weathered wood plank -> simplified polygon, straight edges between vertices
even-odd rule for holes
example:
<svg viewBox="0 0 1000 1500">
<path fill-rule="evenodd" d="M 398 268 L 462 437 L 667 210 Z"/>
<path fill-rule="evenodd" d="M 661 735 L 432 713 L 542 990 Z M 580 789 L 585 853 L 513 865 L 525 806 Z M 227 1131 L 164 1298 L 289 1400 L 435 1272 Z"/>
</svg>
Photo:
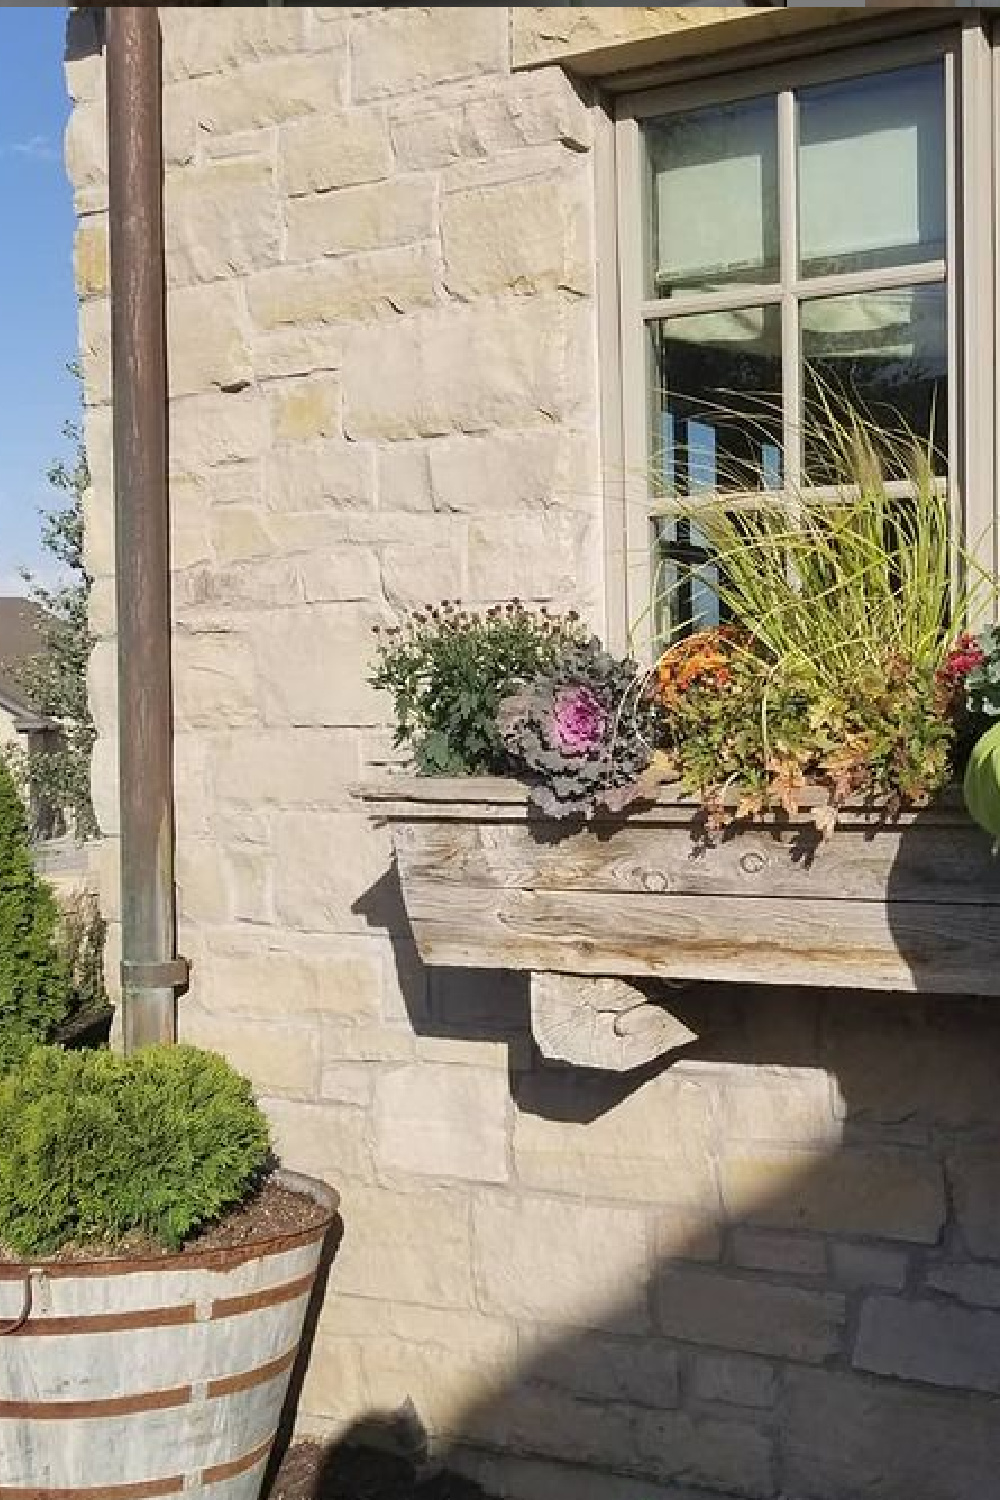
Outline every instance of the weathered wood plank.
<svg viewBox="0 0 1000 1500">
<path fill-rule="evenodd" d="M 1000 995 L 1000 925 L 987 921 L 976 907 L 941 903 L 764 899 L 733 896 L 664 895 L 557 890 L 536 891 L 479 886 L 450 887 L 433 879 L 409 881 L 404 893 L 417 947 L 425 963 L 593 974 L 662 977 L 988 995 Z"/>
<path fill-rule="evenodd" d="M 842 901 L 920 901 L 991 907 L 1000 906 L 1000 861 L 991 856 L 989 838 L 970 822 L 954 828 L 886 828 L 871 837 L 858 827 L 840 830 L 810 857 L 805 854 L 799 830 L 753 828 L 706 849 L 693 843 L 689 829 L 624 825 L 609 838 L 589 826 L 553 841 L 540 841 L 529 825 L 450 821 L 398 824 L 393 836 L 403 884 L 434 881 L 463 888 L 470 883 L 504 889 L 628 892 Z"/>
</svg>

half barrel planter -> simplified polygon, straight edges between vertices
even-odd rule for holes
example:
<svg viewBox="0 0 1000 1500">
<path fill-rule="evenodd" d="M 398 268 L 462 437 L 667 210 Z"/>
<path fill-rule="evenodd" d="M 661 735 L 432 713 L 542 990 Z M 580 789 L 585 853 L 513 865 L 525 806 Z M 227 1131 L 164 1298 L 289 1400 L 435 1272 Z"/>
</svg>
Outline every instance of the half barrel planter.
<svg viewBox="0 0 1000 1500">
<path fill-rule="evenodd" d="M 336 1218 L 337 1194 L 318 1180 L 281 1172 L 278 1183 L 316 1201 L 324 1211 L 321 1219 L 302 1229 L 232 1247 L 143 1259 L 0 1263 L 0 1497 L 4 1500 L 137 1500 L 181 1494 L 211 1500 L 256 1500 L 277 1429 L 325 1241 Z"/>
<path fill-rule="evenodd" d="M 439 778 L 385 773 L 359 789 L 373 817 L 391 830 L 402 896 L 419 954 L 426 963 L 578 975 L 729 981 L 978 995 L 1000 995 L 1000 861 L 992 857 L 990 839 L 968 817 L 956 792 L 890 820 L 878 809 L 857 802 L 843 808 L 832 836 L 816 847 L 809 814 L 763 817 L 724 834 L 708 848 L 696 838 L 699 803 L 670 787 L 625 817 L 600 816 L 583 825 L 538 816 L 518 781 L 488 778 Z"/>
</svg>

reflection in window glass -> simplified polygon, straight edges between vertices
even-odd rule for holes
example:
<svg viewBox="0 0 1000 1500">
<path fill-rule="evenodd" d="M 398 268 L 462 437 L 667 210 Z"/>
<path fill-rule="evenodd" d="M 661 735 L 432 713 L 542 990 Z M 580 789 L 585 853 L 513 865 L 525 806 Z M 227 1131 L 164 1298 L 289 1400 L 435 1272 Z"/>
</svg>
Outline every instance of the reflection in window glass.
<svg viewBox="0 0 1000 1500">
<path fill-rule="evenodd" d="M 690 520 L 665 516 L 657 519 L 655 526 L 654 626 L 658 643 L 665 645 L 683 635 L 729 623 L 732 617 L 718 598 L 718 568 L 705 544 L 705 539 Z"/>
<path fill-rule="evenodd" d="M 803 90 L 798 95 L 798 185 L 801 271 L 805 276 L 871 269 L 945 257 L 946 194 L 944 82 L 942 64 L 935 63 Z"/>
<path fill-rule="evenodd" d="M 758 307 L 726 312 L 713 312 L 657 321 L 649 325 L 651 370 L 650 463 L 653 491 L 661 496 L 778 488 L 782 478 L 781 361 L 781 327 L 778 307 Z"/>
<path fill-rule="evenodd" d="M 882 290 L 803 302 L 801 312 L 801 350 L 806 369 L 807 418 L 804 463 L 808 480 L 813 483 L 835 483 L 829 452 L 813 430 L 817 414 L 827 403 L 835 418 L 844 418 L 849 410 L 861 413 L 885 429 L 889 437 L 910 431 L 934 447 L 936 471 L 944 473 L 947 442 L 947 356 L 945 288 L 937 285 Z M 885 457 L 888 478 L 905 478 L 905 468 L 886 448 Z"/>
<path fill-rule="evenodd" d="M 775 281 L 778 275 L 777 136 L 775 99 L 730 104 L 657 120 L 643 127 L 648 158 L 647 210 L 648 242 L 647 295 L 666 298 L 679 292 L 717 290 L 739 284 Z"/>
</svg>

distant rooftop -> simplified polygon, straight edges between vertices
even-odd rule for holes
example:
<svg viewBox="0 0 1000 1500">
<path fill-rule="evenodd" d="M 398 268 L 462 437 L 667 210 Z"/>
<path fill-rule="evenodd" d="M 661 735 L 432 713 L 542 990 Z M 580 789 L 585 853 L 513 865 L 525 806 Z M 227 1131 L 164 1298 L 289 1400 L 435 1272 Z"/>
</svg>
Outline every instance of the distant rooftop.
<svg viewBox="0 0 1000 1500">
<path fill-rule="evenodd" d="M 26 696 L 17 679 L 18 669 L 31 658 L 40 655 L 44 650 L 43 630 L 47 617 L 45 611 L 34 601 L 18 596 L 0 596 L 0 705 L 25 718 L 38 718 L 38 710 Z"/>
</svg>

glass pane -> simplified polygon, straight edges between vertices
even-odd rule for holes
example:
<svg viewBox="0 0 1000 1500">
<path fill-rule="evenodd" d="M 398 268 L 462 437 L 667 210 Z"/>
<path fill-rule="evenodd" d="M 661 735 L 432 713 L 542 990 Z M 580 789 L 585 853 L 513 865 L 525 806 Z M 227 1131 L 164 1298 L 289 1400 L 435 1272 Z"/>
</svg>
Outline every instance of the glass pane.
<svg viewBox="0 0 1000 1500">
<path fill-rule="evenodd" d="M 781 310 L 773 306 L 684 316 L 650 323 L 651 394 L 650 453 L 653 492 L 663 496 L 778 488 L 782 473 L 781 364 Z"/>
<path fill-rule="evenodd" d="M 800 262 L 803 275 L 839 273 L 943 258 L 945 253 L 945 122 L 943 66 L 936 63 L 800 91 L 798 98 L 798 145 Z"/>
<path fill-rule="evenodd" d="M 662 298 L 693 290 L 716 290 L 738 284 L 776 282 L 779 273 L 776 104 L 773 98 L 731 104 L 658 119 L 643 126 L 647 160 L 647 294 Z"/>
<path fill-rule="evenodd" d="M 852 410 L 881 427 L 889 438 L 910 431 L 935 449 L 935 471 L 944 473 L 947 442 L 947 357 L 945 288 L 939 284 L 804 301 L 801 308 L 801 349 L 806 369 L 807 429 L 815 423 L 817 410 L 828 404 L 835 419 Z M 808 479 L 814 483 L 835 482 L 830 459 L 816 433 L 807 431 L 804 460 Z M 905 477 L 905 469 L 898 459 L 892 461 L 887 446 L 883 451 L 889 479 Z"/>
<path fill-rule="evenodd" d="M 731 615 L 718 597 L 719 570 L 698 529 L 688 520 L 661 516 L 655 522 L 654 586 L 656 645 L 662 649 L 680 636 L 731 622 Z"/>
</svg>

